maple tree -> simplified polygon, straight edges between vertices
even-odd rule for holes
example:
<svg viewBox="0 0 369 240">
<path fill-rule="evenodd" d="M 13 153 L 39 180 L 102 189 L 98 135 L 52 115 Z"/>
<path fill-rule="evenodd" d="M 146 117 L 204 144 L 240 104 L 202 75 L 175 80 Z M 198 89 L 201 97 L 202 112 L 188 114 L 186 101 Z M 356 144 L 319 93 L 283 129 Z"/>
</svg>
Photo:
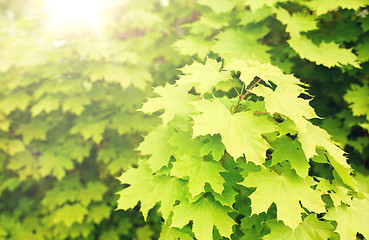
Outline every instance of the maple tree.
<svg viewBox="0 0 369 240">
<path fill-rule="evenodd" d="M 109 1 L 101 10 L 102 20 L 100 28 L 83 25 L 67 29 L 49 28 L 50 17 L 43 7 L 45 0 L 0 2 L 0 54 L 0 212 L 0 239 L 201 239 L 368 239 L 369 180 L 366 174 L 369 141 L 368 80 L 368 56 L 369 0 L 338 1 L 328 0 L 312 1 L 197 0 Z"/>
</svg>

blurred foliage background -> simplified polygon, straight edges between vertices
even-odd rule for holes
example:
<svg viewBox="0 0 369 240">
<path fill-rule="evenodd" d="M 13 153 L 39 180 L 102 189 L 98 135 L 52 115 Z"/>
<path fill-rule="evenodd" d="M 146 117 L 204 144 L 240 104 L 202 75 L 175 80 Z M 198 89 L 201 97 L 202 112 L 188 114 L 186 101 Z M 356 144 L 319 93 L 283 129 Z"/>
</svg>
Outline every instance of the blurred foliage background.
<svg viewBox="0 0 369 240">
<path fill-rule="evenodd" d="M 369 142 L 369 8 L 367 2 L 358 0 L 350 4 L 332 1 L 268 1 L 261 1 L 259 5 L 246 0 L 242 1 L 172 0 L 168 1 L 150 0 L 114 0 L 105 2 L 101 8 L 100 22 L 94 27 L 79 21 L 70 25 L 54 25 L 45 0 L 0 0 L 0 233 L 0 239 L 139 239 L 159 239 L 161 218 L 154 208 L 145 222 L 138 208 L 127 211 L 115 211 L 117 197 L 115 193 L 123 188 L 115 178 L 137 162 L 140 153 L 136 150 L 144 135 L 161 122 L 156 116 L 147 116 L 138 110 L 146 98 L 152 96 L 152 87 L 174 82 L 179 68 L 190 62 L 192 58 L 203 62 L 207 56 L 219 58 L 228 54 L 240 55 L 266 62 L 270 61 L 287 73 L 291 73 L 311 86 L 308 91 L 314 98 L 311 103 L 321 118 L 314 121 L 328 131 L 347 153 L 361 187 L 368 192 Z M 293 15 L 271 11 L 267 4 L 278 4 Z M 309 22 L 292 20 L 287 16 L 297 16 L 301 13 L 314 18 Z M 312 46 L 294 40 L 297 33 L 312 42 Z M 329 47 L 334 45 L 349 52 L 332 52 Z M 324 175 L 324 165 L 314 168 Z M 240 231 L 235 239 L 245 236 Z"/>
</svg>

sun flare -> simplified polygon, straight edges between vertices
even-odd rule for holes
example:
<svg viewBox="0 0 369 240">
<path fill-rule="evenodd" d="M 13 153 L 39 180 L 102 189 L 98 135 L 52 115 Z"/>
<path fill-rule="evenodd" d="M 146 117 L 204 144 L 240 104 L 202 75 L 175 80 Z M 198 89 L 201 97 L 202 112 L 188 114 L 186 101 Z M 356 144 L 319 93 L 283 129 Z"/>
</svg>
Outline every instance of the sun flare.
<svg viewBox="0 0 369 240">
<path fill-rule="evenodd" d="M 84 24 L 92 26 L 96 26 L 98 24 L 100 11 L 103 0 L 48 0 L 47 10 L 50 14 L 52 18 L 52 25 L 77 24 Z"/>
</svg>

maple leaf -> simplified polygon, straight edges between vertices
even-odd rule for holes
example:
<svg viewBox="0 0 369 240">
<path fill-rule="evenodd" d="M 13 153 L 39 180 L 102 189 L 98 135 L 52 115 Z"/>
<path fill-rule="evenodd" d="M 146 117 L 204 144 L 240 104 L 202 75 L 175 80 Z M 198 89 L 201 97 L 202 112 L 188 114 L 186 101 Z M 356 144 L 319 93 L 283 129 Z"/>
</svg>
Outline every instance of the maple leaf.
<svg viewBox="0 0 369 240">
<path fill-rule="evenodd" d="M 184 232 L 176 228 L 171 227 L 163 223 L 162 226 L 160 235 L 159 240 L 179 240 L 177 239 L 186 240 L 193 240 L 193 238 L 191 236 Z"/>
<path fill-rule="evenodd" d="M 369 220 L 369 200 L 366 198 L 362 199 L 354 198 L 349 206 L 343 204 L 335 208 L 330 208 L 324 218 L 330 220 L 337 222 L 337 227 L 335 231 L 339 233 L 341 239 L 355 239 L 357 232 L 361 233 L 365 238 L 369 238 L 369 232 L 368 228 Z"/>
<path fill-rule="evenodd" d="M 269 62 L 270 57 L 267 51 L 269 51 L 269 47 L 265 45 L 261 45 L 256 41 L 261 38 L 268 33 L 268 28 L 264 27 L 266 28 L 248 29 L 243 31 L 231 29 L 228 29 L 220 33 L 216 37 L 217 41 L 216 42 L 211 49 L 214 52 L 219 53 L 222 57 L 230 59 L 235 58 L 240 58 L 244 57 L 257 60 L 261 62 Z"/>
<path fill-rule="evenodd" d="M 271 230 L 271 233 L 263 237 L 264 240 L 281 240 L 279 239 L 288 240 L 312 240 L 310 239 L 319 240 L 325 240 L 335 235 L 333 231 L 334 229 L 330 223 L 326 221 L 322 221 L 318 219 L 316 214 L 311 214 L 306 217 L 302 223 L 300 223 L 294 231 L 290 228 L 286 226 L 281 222 L 269 221 L 267 223 Z"/>
<path fill-rule="evenodd" d="M 216 60 L 208 58 L 205 64 L 203 64 L 194 61 L 191 65 L 187 65 L 180 70 L 187 75 L 181 77 L 177 82 L 178 85 L 189 85 L 194 86 L 198 93 L 203 94 L 213 89 L 219 82 L 226 81 L 231 78 L 230 72 L 226 71 L 218 71 L 221 67 L 222 63 L 220 61 L 219 64 Z"/>
<path fill-rule="evenodd" d="M 185 182 L 181 180 L 165 175 L 158 175 L 154 176 L 147 163 L 141 163 L 137 169 L 131 168 L 118 179 L 123 183 L 131 184 L 129 187 L 119 192 L 120 197 L 118 201 L 118 209 L 127 209 L 135 207 L 140 200 L 141 204 L 141 210 L 145 218 L 147 217 L 149 210 L 155 206 L 159 201 L 161 204 L 160 211 L 161 211 L 164 219 L 167 219 L 176 201 L 184 198 L 187 191 L 185 188 Z M 141 197 L 145 195 L 145 199 Z"/>
<path fill-rule="evenodd" d="M 225 182 L 224 178 L 220 174 L 220 172 L 225 172 L 225 170 L 218 162 L 212 161 L 203 161 L 203 159 L 187 156 L 185 155 L 173 163 L 173 167 L 171 171 L 171 175 L 179 178 L 188 177 L 188 186 L 189 190 L 193 197 L 194 197 L 205 191 L 204 190 L 205 183 L 209 183 L 214 191 L 221 194 L 224 188 L 223 185 Z"/>
<path fill-rule="evenodd" d="M 97 181 L 89 181 L 86 188 L 84 188 L 80 189 L 78 198 L 82 204 L 82 205 L 87 206 L 92 202 L 90 201 L 102 201 L 103 197 L 103 194 L 107 191 L 107 187 L 102 183 Z"/>
<path fill-rule="evenodd" d="M 206 240 L 212 240 L 213 225 L 214 225 L 222 236 L 230 237 L 232 233 L 232 226 L 236 223 L 228 215 L 229 208 L 223 206 L 210 197 L 202 198 L 192 204 L 187 201 L 181 201 L 179 205 L 175 206 L 173 210 L 172 226 L 175 227 L 181 228 L 186 225 L 191 221 L 193 221 L 192 229 L 197 239 Z"/>
<path fill-rule="evenodd" d="M 225 148 L 224 144 L 221 142 L 221 138 L 220 135 L 212 135 L 214 136 L 210 136 L 206 137 L 207 141 L 208 142 L 203 142 L 200 150 L 200 154 L 203 156 L 208 154 L 211 153 L 211 156 L 212 154 L 214 160 L 220 160 L 224 154 Z"/>
<path fill-rule="evenodd" d="M 300 177 L 291 171 L 285 171 L 279 175 L 264 169 L 260 172 L 250 172 L 243 182 L 241 184 L 247 187 L 256 187 L 256 191 L 250 195 L 252 212 L 257 214 L 266 211 L 273 202 L 277 205 L 277 219 L 282 220 L 285 224 L 295 230 L 301 221 L 301 214 L 303 211 L 300 205 L 300 200 L 304 207 L 311 211 L 314 211 L 318 213 L 325 212 L 325 205 L 321 199 L 321 194 L 309 187 L 316 184 L 311 177 L 303 178 Z"/>
<path fill-rule="evenodd" d="M 203 143 L 199 138 L 192 138 L 192 133 L 189 131 L 176 130 L 173 134 L 168 141 L 168 143 L 177 149 L 173 154 L 173 156 L 178 157 L 176 156 L 180 157 L 183 155 L 195 156 L 199 156 Z M 208 153 L 204 154 L 201 154 L 202 156 L 207 154 Z"/>
<path fill-rule="evenodd" d="M 355 48 L 356 51 L 358 55 L 358 59 L 360 62 L 364 62 L 369 61 L 369 43 L 367 42 L 363 42 L 365 43 L 358 44 Z"/>
<path fill-rule="evenodd" d="M 69 158 L 68 155 L 64 154 L 60 154 L 56 155 L 57 154 L 49 152 L 45 152 L 38 158 L 40 170 L 39 168 L 40 175 L 44 177 L 49 175 L 49 174 L 53 175 L 59 180 L 60 180 L 66 175 L 65 171 L 73 169 L 74 165 L 72 159 Z"/>
<path fill-rule="evenodd" d="M 33 105 L 31 109 L 32 116 L 34 117 L 42 113 L 42 112 L 49 113 L 52 111 L 59 109 L 60 101 L 59 103 L 59 98 L 55 96 L 46 96 Z"/>
<path fill-rule="evenodd" d="M 246 25 L 250 23 L 257 23 L 262 21 L 269 17 L 273 14 L 273 12 L 271 8 L 267 6 L 265 6 L 263 7 L 258 9 L 254 11 L 255 10 L 249 11 L 243 11 L 238 14 L 238 16 L 240 19 L 240 24 L 242 25 Z"/>
<path fill-rule="evenodd" d="M 367 120 L 369 120 L 369 86 L 365 84 L 366 85 L 360 86 L 352 83 L 351 88 L 344 96 L 345 101 L 349 103 L 354 116 L 362 116 L 362 115 L 366 116 Z"/>
<path fill-rule="evenodd" d="M 197 54 L 199 58 L 203 59 L 206 57 L 210 50 L 213 44 L 213 41 L 206 40 L 202 37 L 197 36 L 193 36 L 189 35 L 191 36 L 186 36 L 176 41 L 173 45 L 173 46 L 180 54 L 184 55 L 188 55 L 192 56 Z"/>
<path fill-rule="evenodd" d="M 150 167 L 154 171 L 158 170 L 169 163 L 170 158 L 172 155 L 175 148 L 168 144 L 168 140 L 173 136 L 173 129 L 160 127 L 151 132 L 146 136 L 144 140 L 137 149 L 140 150 L 143 155 L 151 155 L 147 161 Z"/>
<path fill-rule="evenodd" d="M 88 213 L 88 211 L 85 207 L 80 204 L 76 204 L 70 205 L 71 204 L 66 204 L 54 212 L 52 220 L 54 224 L 60 223 L 64 223 L 66 227 L 71 227 L 73 223 L 82 223 L 85 217 Z"/>
<path fill-rule="evenodd" d="M 91 101 L 86 95 L 83 95 L 79 96 L 70 96 L 64 100 L 63 99 L 62 108 L 63 112 L 65 112 L 69 111 L 77 115 L 80 115 L 84 110 L 86 105 L 88 105 L 92 102 Z"/>
<path fill-rule="evenodd" d="M 253 12 L 263 7 L 264 7 L 264 5 L 271 7 L 272 7 L 278 2 L 283 2 L 288 0 L 261 0 L 257 1 L 249 0 L 242 0 L 243 4 L 250 6 L 250 7 Z"/>
<path fill-rule="evenodd" d="M 32 118 L 30 122 L 24 124 L 20 124 L 17 130 L 16 131 L 17 135 L 22 135 L 23 141 L 26 145 L 30 143 L 33 140 L 46 140 L 46 134 L 50 127 L 47 123 L 39 119 Z"/>
<path fill-rule="evenodd" d="M 7 115 L 9 114 L 16 109 L 20 109 L 20 110 L 24 111 L 27 107 L 32 98 L 31 96 L 30 96 L 26 93 L 22 91 L 18 92 L 14 92 L 4 97 L 0 100 L 0 111 L 1 111 Z"/>
<path fill-rule="evenodd" d="M 308 176 L 308 171 L 310 166 L 306 157 L 302 149 L 301 145 L 296 139 L 294 140 L 286 136 L 283 136 L 270 143 L 276 150 L 272 153 L 272 165 L 275 165 L 286 160 L 290 162 L 291 166 L 296 172 L 299 176 L 304 178 Z"/>
<path fill-rule="evenodd" d="M 249 112 L 242 112 L 232 115 L 226 107 L 217 99 L 213 101 L 201 100 L 193 103 L 196 109 L 203 113 L 192 117 L 194 121 L 193 132 L 194 137 L 201 135 L 214 134 L 220 134 L 222 138 L 222 141 L 228 153 L 236 159 L 245 155 L 248 161 L 252 161 L 258 164 L 262 164 L 265 160 L 265 153 L 269 146 L 260 134 L 274 131 L 273 124 L 263 117 L 258 117 Z"/>
<path fill-rule="evenodd" d="M 299 54 L 301 58 L 305 58 L 310 61 L 318 63 L 330 68 L 334 66 L 348 65 L 349 64 L 357 68 L 360 68 L 360 66 L 357 62 L 357 56 L 352 53 L 351 49 L 339 48 L 339 45 L 333 42 L 327 43 L 323 42 L 318 46 L 314 44 L 311 40 L 303 36 L 299 37 L 301 38 L 296 38 L 292 37 L 288 42 L 293 49 Z"/>
<path fill-rule="evenodd" d="M 283 78 L 283 72 L 278 68 L 268 63 L 263 64 L 257 61 L 244 58 L 240 59 L 233 59 L 227 64 L 225 68 L 229 70 L 237 70 L 241 72 L 240 79 L 242 81 L 246 84 L 244 85 L 247 86 L 253 81 L 255 77 L 258 77 L 265 80 L 269 80 L 273 81 L 279 78 Z"/>
<path fill-rule="evenodd" d="M 189 90 L 181 86 L 166 84 L 164 88 L 160 86 L 155 88 L 154 92 L 161 96 L 154 98 L 149 98 L 147 102 L 144 104 L 140 110 L 146 113 L 153 113 L 161 109 L 164 109 L 164 113 L 160 116 L 163 120 L 163 124 L 165 125 L 172 120 L 173 120 L 176 115 L 187 116 L 192 113 L 193 109 L 192 105 L 190 103 L 192 98 L 187 94 Z"/>
<path fill-rule="evenodd" d="M 112 210 L 111 207 L 103 203 L 102 204 L 94 205 L 93 204 L 90 208 L 89 206 L 87 220 L 96 224 L 99 224 L 103 219 L 107 219 L 110 217 L 111 211 Z"/>
<path fill-rule="evenodd" d="M 314 109 L 309 105 L 309 101 L 303 99 L 298 97 L 302 91 L 299 87 L 293 84 L 288 84 L 284 84 L 278 85 L 274 91 L 270 88 L 261 85 L 254 89 L 253 90 L 254 93 L 264 97 L 265 105 L 266 110 L 271 113 L 279 113 L 284 115 L 290 118 L 297 125 L 301 126 L 302 128 L 307 121 L 305 120 L 318 117 L 315 113 Z"/>
<path fill-rule="evenodd" d="M 207 6 L 211 8 L 214 12 L 218 14 L 223 12 L 227 12 L 233 9 L 237 3 L 239 1 L 237 0 L 199 0 L 198 2 L 199 4 Z"/>
<path fill-rule="evenodd" d="M 134 133 L 140 131 L 145 132 L 149 132 L 147 131 L 152 130 L 152 127 L 159 125 L 161 121 L 158 119 L 154 118 L 150 118 L 146 115 L 143 113 L 138 112 L 133 114 L 132 113 L 124 112 L 119 112 L 110 117 L 111 124 L 109 124 L 109 128 L 112 128 L 117 129 L 118 133 L 121 135 L 129 133 Z"/>
<path fill-rule="evenodd" d="M 345 152 L 331 141 L 330 140 L 330 135 L 324 130 L 316 126 L 309 122 L 304 123 L 304 131 L 298 125 L 297 128 L 299 133 L 298 136 L 299 141 L 301 144 L 305 154 L 308 159 L 312 157 L 317 154 L 316 149 L 319 145 L 324 148 L 328 151 L 328 157 L 331 155 L 330 162 L 339 174 L 343 181 L 348 185 L 353 187 L 356 186 L 352 176 L 350 176 L 351 170 L 350 166 L 347 164 L 347 160 L 344 154 Z"/>
<path fill-rule="evenodd" d="M 138 67 L 130 67 L 118 65 L 110 64 L 104 64 L 98 63 L 100 64 L 92 64 L 87 67 L 84 73 L 86 75 L 90 78 L 93 83 L 100 80 L 104 80 L 107 82 L 117 83 L 121 85 L 122 89 L 125 89 L 132 85 L 142 90 L 146 87 L 147 83 L 152 81 L 151 74 L 147 71 Z"/>
<path fill-rule="evenodd" d="M 97 118 L 85 117 L 83 116 L 76 119 L 75 122 L 74 126 L 70 129 L 70 133 L 72 134 L 76 134 L 80 133 L 86 141 L 87 140 L 91 138 L 95 143 L 99 143 L 101 142 L 103 138 L 103 134 L 108 123 L 108 120 L 101 120 Z"/>
<path fill-rule="evenodd" d="M 39 179 L 40 178 L 38 170 L 38 166 L 37 162 L 35 158 L 30 152 L 26 151 L 26 152 L 17 153 L 12 157 L 7 166 L 7 169 L 12 170 L 17 172 L 21 181 L 26 180 L 29 175 L 35 179 Z"/>
<path fill-rule="evenodd" d="M 287 11 L 281 8 L 282 9 L 277 9 L 275 10 L 277 14 L 277 19 L 281 21 L 282 23 L 287 25 L 286 30 L 286 31 L 290 33 L 291 37 L 300 37 L 300 32 L 306 32 L 312 30 L 317 29 L 317 21 L 315 17 L 311 15 L 304 14 L 299 12 L 295 13 L 291 16 Z"/>
<path fill-rule="evenodd" d="M 5 152 L 11 156 L 13 156 L 17 153 L 18 153 L 22 152 L 26 150 L 24 143 L 18 139 L 14 139 L 0 138 L 0 149 L 4 150 L 4 152 Z"/>
<path fill-rule="evenodd" d="M 320 15 L 325 13 L 331 10 L 334 10 L 340 7 L 341 8 L 345 9 L 345 8 L 349 9 L 353 9 L 355 10 L 368 4 L 368 0 L 352 0 L 348 2 L 344 0 L 313 0 L 311 1 L 306 3 L 309 7 L 315 11 L 316 11 L 317 15 Z"/>
<path fill-rule="evenodd" d="M 57 182 L 57 184 L 51 189 L 47 191 L 46 192 L 44 198 L 43 198 L 41 203 L 50 211 L 54 211 L 57 207 L 64 205 L 66 203 L 72 203 L 77 201 L 80 189 L 82 189 L 83 188 L 81 183 L 77 177 L 66 176 L 66 177 Z"/>
</svg>

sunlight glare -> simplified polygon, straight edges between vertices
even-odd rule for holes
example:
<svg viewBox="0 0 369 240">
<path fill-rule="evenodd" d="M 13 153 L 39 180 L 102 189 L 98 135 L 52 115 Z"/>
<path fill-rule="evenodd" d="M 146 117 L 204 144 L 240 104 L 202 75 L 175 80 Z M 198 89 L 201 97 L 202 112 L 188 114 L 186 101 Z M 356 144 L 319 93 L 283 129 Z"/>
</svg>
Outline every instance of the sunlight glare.
<svg viewBox="0 0 369 240">
<path fill-rule="evenodd" d="M 52 18 L 53 24 L 57 25 L 64 24 L 69 23 L 67 24 L 81 23 L 86 24 L 92 26 L 96 26 L 98 23 L 100 9 L 102 4 L 103 0 L 48 0 L 49 3 L 48 10 Z"/>
</svg>

